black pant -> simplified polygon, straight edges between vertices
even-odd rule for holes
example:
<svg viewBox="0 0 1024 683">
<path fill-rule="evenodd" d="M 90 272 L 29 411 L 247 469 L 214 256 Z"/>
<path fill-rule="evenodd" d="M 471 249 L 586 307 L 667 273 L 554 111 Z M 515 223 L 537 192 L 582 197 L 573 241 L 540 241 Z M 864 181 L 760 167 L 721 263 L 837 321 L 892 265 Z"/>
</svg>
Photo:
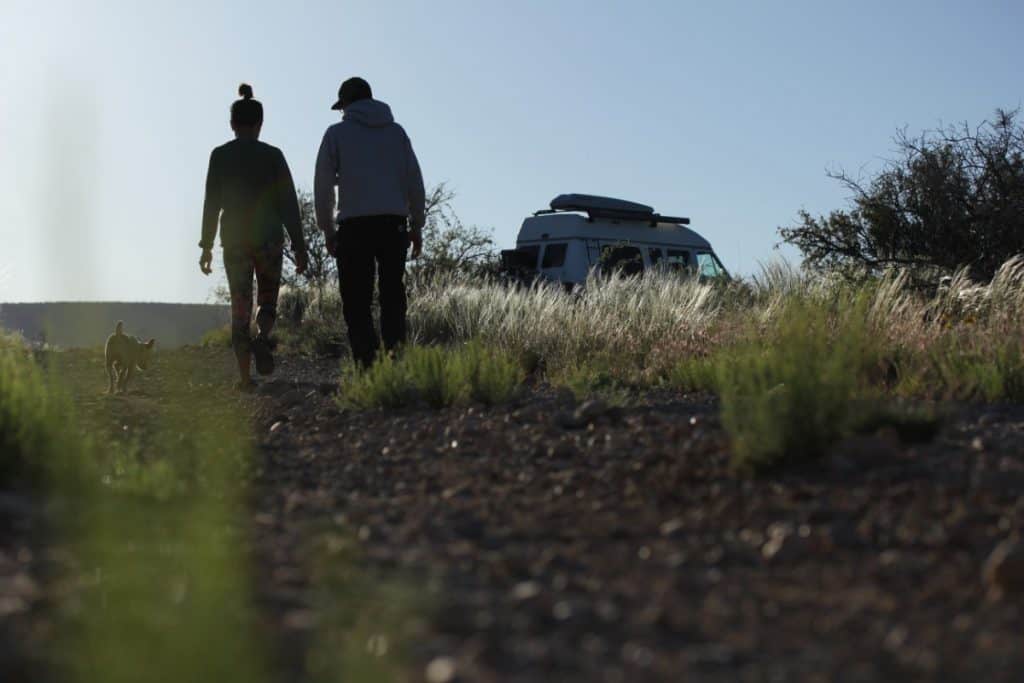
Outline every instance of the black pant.
<svg viewBox="0 0 1024 683">
<path fill-rule="evenodd" d="M 404 283 L 405 263 L 409 242 L 405 217 L 384 215 L 352 218 L 343 221 L 339 227 L 337 251 L 340 290 L 352 353 L 355 361 L 365 366 L 372 364 L 380 344 L 373 321 L 372 308 L 375 269 L 378 278 L 381 334 L 385 349 L 390 350 L 403 343 L 406 337 L 406 296 Z"/>
</svg>

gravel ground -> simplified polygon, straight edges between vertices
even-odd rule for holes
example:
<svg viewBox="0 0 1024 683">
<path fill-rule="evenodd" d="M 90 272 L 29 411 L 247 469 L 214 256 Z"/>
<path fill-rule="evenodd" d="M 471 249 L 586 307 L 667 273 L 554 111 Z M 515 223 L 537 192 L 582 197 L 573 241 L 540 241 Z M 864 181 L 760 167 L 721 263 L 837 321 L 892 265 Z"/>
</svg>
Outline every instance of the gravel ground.
<svg viewBox="0 0 1024 683">
<path fill-rule="evenodd" d="M 242 404 L 253 413 L 261 468 L 250 499 L 258 607 L 275 641 L 280 681 L 306 681 L 309 654 L 330 616 L 310 560 L 310 545 L 328 530 L 348 543 L 364 578 L 406 585 L 421 594 L 425 612 L 408 615 L 414 635 L 407 646 L 412 680 L 445 681 L 1018 681 L 1024 668 L 1024 548 L 1016 540 L 1024 521 L 1024 406 L 951 406 L 942 432 L 929 444 L 908 446 L 886 431 L 841 443 L 817 464 L 757 479 L 740 477 L 728 467 L 728 446 L 711 397 L 652 394 L 624 408 L 575 401 L 568 395 L 540 387 L 514 406 L 445 411 L 355 412 L 340 410 L 332 399 L 334 364 L 284 358 L 277 377 Z M 61 549 L 48 545 L 40 500 L 15 492 L 0 494 L 0 669 L 3 681 L 40 680 L 33 667 L 46 657 L 50 598 L 40 558 L 60 557 Z M 101 362 L 93 353 L 64 359 L 90 378 L 78 401 L 85 412 L 104 401 L 92 383 Z M 211 363 L 230 364 L 227 352 L 195 351 L 187 386 L 199 394 L 212 390 L 199 381 Z M 157 370 L 141 378 L 133 400 L 158 413 Z"/>
<path fill-rule="evenodd" d="M 570 396 L 539 390 L 518 405 L 489 409 L 360 413 L 340 410 L 322 390 L 323 370 L 299 367 L 294 385 L 281 381 L 265 386 L 257 420 L 266 467 L 254 504 L 262 518 L 260 547 L 283 548 L 277 560 L 296 566 L 295 529 L 333 519 L 359 540 L 363 565 L 375 576 L 399 576 L 415 581 L 433 596 L 429 620 L 411 648 L 415 677 L 433 681 L 736 681 L 795 681 L 1020 680 L 1024 667 L 1020 636 L 1024 623 L 1024 553 L 1014 540 L 1024 519 L 1024 410 L 1019 407 L 952 407 L 946 426 L 932 444 L 908 446 L 886 431 L 849 440 L 816 465 L 751 481 L 729 470 L 727 444 L 710 397 L 652 395 L 638 404 L 620 409 L 593 402 L 577 405 Z M 278 572 L 274 559 L 263 553 L 261 592 L 290 594 L 296 603 L 281 611 L 280 633 L 295 632 L 295 608 L 315 609 L 293 572 Z"/>
</svg>

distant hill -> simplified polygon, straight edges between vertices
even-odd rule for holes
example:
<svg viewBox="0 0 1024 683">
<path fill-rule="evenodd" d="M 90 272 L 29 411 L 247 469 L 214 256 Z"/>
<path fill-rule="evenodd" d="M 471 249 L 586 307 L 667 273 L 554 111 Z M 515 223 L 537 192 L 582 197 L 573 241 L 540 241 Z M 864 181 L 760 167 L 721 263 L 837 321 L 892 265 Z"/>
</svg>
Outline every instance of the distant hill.
<svg viewBox="0 0 1024 683">
<path fill-rule="evenodd" d="M 63 348 L 84 348 L 102 346 L 113 331 L 117 321 L 124 321 L 126 334 L 146 338 L 156 338 L 159 346 L 166 348 L 199 343 L 207 331 L 228 324 L 230 320 L 230 308 L 225 305 L 106 302 L 55 302 L 44 303 L 0 304 L 0 328 L 13 332 L 20 332 L 28 341 L 44 341 Z"/>
</svg>

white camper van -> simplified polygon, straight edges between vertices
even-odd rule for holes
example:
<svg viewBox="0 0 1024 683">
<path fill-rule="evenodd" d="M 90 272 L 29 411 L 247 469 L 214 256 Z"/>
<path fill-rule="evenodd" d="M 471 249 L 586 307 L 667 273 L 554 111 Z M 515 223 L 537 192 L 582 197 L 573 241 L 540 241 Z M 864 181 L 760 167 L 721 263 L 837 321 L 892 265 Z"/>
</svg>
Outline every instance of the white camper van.
<svg viewBox="0 0 1024 683">
<path fill-rule="evenodd" d="M 704 278 L 728 278 L 727 273 L 707 240 L 688 228 L 689 219 L 658 215 L 651 206 L 611 198 L 577 194 L 566 194 L 556 197 L 550 204 L 550 209 L 539 211 L 524 220 L 517 239 L 516 250 L 502 251 L 502 261 L 507 270 L 572 285 L 584 282 L 592 270 L 609 273 L 638 274 L 650 269 L 684 272 Z"/>
</svg>

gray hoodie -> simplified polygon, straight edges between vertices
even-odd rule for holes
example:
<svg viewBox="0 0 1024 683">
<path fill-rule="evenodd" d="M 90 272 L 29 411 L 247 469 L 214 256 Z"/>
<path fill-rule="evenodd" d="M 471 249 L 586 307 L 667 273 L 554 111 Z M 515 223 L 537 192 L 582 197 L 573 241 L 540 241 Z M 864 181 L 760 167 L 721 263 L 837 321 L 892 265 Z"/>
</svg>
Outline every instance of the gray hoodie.
<svg viewBox="0 0 1024 683">
<path fill-rule="evenodd" d="M 368 99 L 355 102 L 345 108 L 342 122 L 327 128 L 317 157 L 314 186 L 316 212 L 319 227 L 326 232 L 333 232 L 336 221 L 362 216 L 385 215 L 408 216 L 413 229 L 418 230 L 424 225 L 425 192 L 420 168 L 409 139 L 403 128 L 395 122 L 388 104 L 375 100 Z"/>
</svg>

